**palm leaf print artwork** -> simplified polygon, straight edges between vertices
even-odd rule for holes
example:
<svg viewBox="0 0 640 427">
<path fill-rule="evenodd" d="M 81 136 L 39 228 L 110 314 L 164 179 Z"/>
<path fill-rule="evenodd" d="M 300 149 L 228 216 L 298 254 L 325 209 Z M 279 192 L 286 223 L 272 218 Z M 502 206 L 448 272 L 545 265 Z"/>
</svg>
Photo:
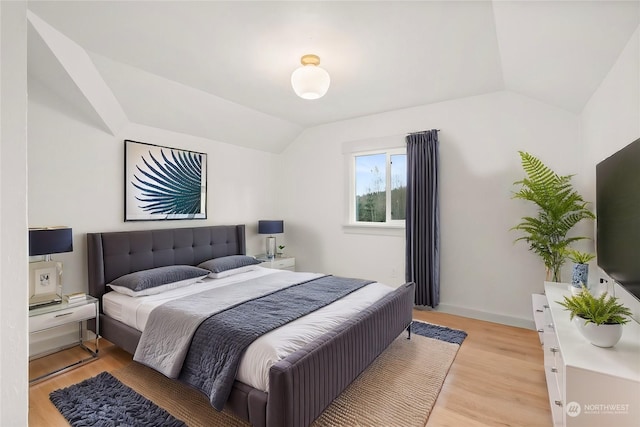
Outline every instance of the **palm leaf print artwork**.
<svg viewBox="0 0 640 427">
<path fill-rule="evenodd" d="M 164 150 L 161 150 L 162 162 L 155 158 L 151 152 L 147 153 L 150 160 L 143 157 L 142 160 L 147 170 L 136 165 L 139 174 L 134 175 L 137 182 L 132 182 L 133 186 L 142 191 L 142 196 L 136 197 L 142 203 L 139 207 L 145 211 L 154 214 L 180 214 L 193 215 L 200 213 L 201 199 L 201 185 L 202 157 L 196 153 L 182 151 L 177 153 L 171 149 L 171 159 L 166 156 Z"/>
<path fill-rule="evenodd" d="M 127 192 L 126 197 L 127 203 L 125 220 L 184 219 L 205 218 L 206 194 L 205 190 L 206 176 L 206 154 L 177 149 L 162 147 L 131 141 L 126 141 L 127 145 L 125 154 L 127 174 Z"/>
</svg>

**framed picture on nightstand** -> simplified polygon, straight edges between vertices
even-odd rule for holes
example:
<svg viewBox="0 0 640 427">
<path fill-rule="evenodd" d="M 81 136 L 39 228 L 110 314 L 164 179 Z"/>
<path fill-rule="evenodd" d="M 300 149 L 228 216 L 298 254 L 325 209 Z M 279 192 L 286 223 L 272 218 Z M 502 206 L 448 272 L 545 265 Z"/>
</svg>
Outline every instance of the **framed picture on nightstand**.
<svg viewBox="0 0 640 427">
<path fill-rule="evenodd" d="M 35 296 L 57 294 L 61 283 L 59 283 L 59 263 L 54 261 L 34 262 L 29 264 L 30 268 L 30 296 Z"/>
</svg>

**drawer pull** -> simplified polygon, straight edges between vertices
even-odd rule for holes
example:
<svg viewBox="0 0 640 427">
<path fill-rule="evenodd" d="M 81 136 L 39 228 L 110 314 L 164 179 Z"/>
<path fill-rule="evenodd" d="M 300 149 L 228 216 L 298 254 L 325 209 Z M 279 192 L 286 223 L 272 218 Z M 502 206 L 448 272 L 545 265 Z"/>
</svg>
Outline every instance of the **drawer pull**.
<svg viewBox="0 0 640 427">
<path fill-rule="evenodd" d="M 550 347 L 549 351 L 550 350 L 552 353 L 556 353 L 560 351 L 559 350 L 557 347 Z"/>
<path fill-rule="evenodd" d="M 555 324 L 551 323 L 549 325 L 548 323 L 548 328 L 552 330 L 554 329 L 554 325 Z"/>
<path fill-rule="evenodd" d="M 556 373 L 558 372 L 558 369 L 554 367 L 552 367 L 551 370 L 551 372 Z"/>
<path fill-rule="evenodd" d="M 558 400 L 554 400 L 554 404 L 561 407 L 563 406 L 562 401 Z"/>
<path fill-rule="evenodd" d="M 544 333 L 544 329 L 537 329 L 537 332 L 540 333 Z"/>
<path fill-rule="evenodd" d="M 538 309 L 534 310 L 538 313 L 542 313 L 544 311 L 540 309 Z"/>
<path fill-rule="evenodd" d="M 544 305 L 543 306 L 544 309 L 548 309 L 549 307 L 550 306 L 546 304 Z"/>
<path fill-rule="evenodd" d="M 53 316 L 56 318 L 58 318 L 73 314 L 73 312 L 69 312 L 60 314 Z"/>
</svg>

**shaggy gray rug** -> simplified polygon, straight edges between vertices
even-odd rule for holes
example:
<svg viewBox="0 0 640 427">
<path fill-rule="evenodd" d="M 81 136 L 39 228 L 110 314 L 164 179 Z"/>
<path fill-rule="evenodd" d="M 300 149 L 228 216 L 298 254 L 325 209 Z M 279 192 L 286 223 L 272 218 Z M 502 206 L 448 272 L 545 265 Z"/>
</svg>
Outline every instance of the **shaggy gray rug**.
<svg viewBox="0 0 640 427">
<path fill-rule="evenodd" d="M 128 426 L 169 427 L 182 427 L 187 425 L 178 420 L 161 408 L 123 384 L 107 372 L 103 372 L 96 376 L 66 388 L 53 391 L 50 395 L 50 399 L 72 427 L 79 427 L 92 426 L 99 427 Z"/>
<path fill-rule="evenodd" d="M 411 328 L 412 333 L 430 338 L 432 338 L 456 344 L 461 345 L 467 335 L 467 333 L 463 331 L 419 321 L 413 321 Z"/>
</svg>

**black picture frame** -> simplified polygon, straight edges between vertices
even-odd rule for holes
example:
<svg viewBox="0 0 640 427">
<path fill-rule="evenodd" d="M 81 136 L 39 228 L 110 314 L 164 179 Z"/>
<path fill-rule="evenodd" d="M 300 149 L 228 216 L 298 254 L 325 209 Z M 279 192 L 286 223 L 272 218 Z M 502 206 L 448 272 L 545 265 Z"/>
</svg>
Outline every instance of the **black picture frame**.
<svg viewBox="0 0 640 427">
<path fill-rule="evenodd" d="M 129 140 L 125 140 L 124 173 L 124 218 L 125 222 L 132 221 L 207 219 L 207 154 L 198 152 Z"/>
</svg>

